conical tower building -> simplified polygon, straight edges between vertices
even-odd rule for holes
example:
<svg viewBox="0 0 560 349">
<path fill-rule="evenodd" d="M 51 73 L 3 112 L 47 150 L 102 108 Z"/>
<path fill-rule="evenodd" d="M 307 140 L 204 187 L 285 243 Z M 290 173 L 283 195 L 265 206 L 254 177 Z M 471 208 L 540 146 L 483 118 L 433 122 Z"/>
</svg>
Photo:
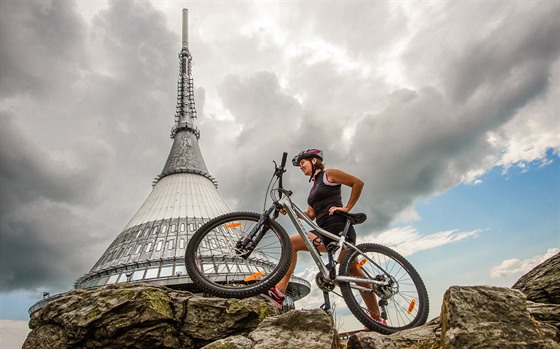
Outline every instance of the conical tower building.
<svg viewBox="0 0 560 349">
<path fill-rule="evenodd" d="M 171 132 L 173 142 L 168 158 L 160 175 L 154 181 L 152 191 L 137 212 L 89 272 L 78 279 L 75 283 L 75 288 L 89 288 L 124 282 L 143 282 L 196 291 L 195 286 L 187 275 L 184 260 L 186 246 L 189 239 L 196 230 L 206 222 L 219 215 L 230 212 L 230 209 L 217 190 L 217 182 L 210 174 L 206 166 L 199 147 L 200 132 L 194 125 L 196 114 L 191 66 L 192 59 L 188 47 L 188 11 L 183 9 L 182 47 L 179 56 L 179 73 L 175 122 Z M 289 293 L 295 301 L 310 293 L 310 284 L 301 278 L 293 277 L 290 284 Z"/>
</svg>

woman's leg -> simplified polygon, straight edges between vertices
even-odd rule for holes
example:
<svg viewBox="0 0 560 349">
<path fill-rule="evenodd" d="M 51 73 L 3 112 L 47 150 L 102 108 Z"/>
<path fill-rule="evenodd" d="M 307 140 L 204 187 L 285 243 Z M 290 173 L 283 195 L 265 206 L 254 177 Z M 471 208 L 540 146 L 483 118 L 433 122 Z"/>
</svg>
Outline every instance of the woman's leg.
<svg viewBox="0 0 560 349">
<path fill-rule="evenodd" d="M 284 277 L 280 280 L 276 286 L 282 293 L 285 293 L 289 282 L 289 280 L 294 271 L 297 264 L 297 253 L 300 251 L 308 251 L 307 247 L 302 240 L 301 236 L 297 235 L 292 235 L 290 239 L 292 246 L 292 256 L 291 263 Z M 316 235 L 308 231 L 308 235 L 312 241 L 315 241 Z M 321 245 L 317 247 L 321 252 L 325 252 L 324 245 Z"/>
<path fill-rule="evenodd" d="M 374 292 L 366 292 L 360 291 L 360 295 L 361 295 L 367 308 L 368 308 L 370 315 L 376 320 L 381 320 L 379 307 L 377 301 L 376 296 Z M 356 277 L 366 278 L 366 277 L 362 270 L 357 267 L 356 261 L 353 261 L 350 268 L 350 275 Z M 357 283 L 357 285 L 367 288 L 372 288 L 372 284 L 362 283 Z M 347 251 L 343 250 L 340 255 L 339 262 L 342 260 Z"/>
</svg>

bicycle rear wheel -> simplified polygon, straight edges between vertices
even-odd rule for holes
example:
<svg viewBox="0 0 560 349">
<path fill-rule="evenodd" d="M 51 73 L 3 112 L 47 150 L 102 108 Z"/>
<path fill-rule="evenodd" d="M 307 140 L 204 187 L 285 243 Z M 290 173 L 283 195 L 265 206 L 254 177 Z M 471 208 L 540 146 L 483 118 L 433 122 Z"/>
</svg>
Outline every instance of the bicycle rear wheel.
<svg viewBox="0 0 560 349">
<path fill-rule="evenodd" d="M 340 284 L 342 295 L 350 310 L 359 321 L 368 328 L 381 333 L 388 334 L 409 328 L 422 325 L 426 322 L 429 311 L 429 300 L 425 286 L 420 276 L 411 264 L 403 257 L 392 249 L 378 244 L 367 243 L 356 246 L 358 250 L 351 250 L 347 252 L 340 266 L 339 274 L 345 276 L 354 276 L 376 280 L 386 284 L 382 286 L 378 285 L 370 286 L 366 284 L 349 282 Z M 368 293 L 375 295 L 374 301 L 379 305 L 381 318 L 385 320 L 386 324 L 373 319 L 364 299 L 368 298 Z"/>
<path fill-rule="evenodd" d="M 288 233 L 275 221 L 269 220 L 261 227 L 262 237 L 250 255 L 246 256 L 236 251 L 236 244 L 248 234 L 259 222 L 260 214 L 248 212 L 234 212 L 217 217 L 204 224 L 191 238 L 187 247 L 185 258 L 187 271 L 193 282 L 204 291 L 219 297 L 232 298 L 244 298 L 257 295 L 275 285 L 285 274 L 291 261 L 291 245 Z"/>
</svg>

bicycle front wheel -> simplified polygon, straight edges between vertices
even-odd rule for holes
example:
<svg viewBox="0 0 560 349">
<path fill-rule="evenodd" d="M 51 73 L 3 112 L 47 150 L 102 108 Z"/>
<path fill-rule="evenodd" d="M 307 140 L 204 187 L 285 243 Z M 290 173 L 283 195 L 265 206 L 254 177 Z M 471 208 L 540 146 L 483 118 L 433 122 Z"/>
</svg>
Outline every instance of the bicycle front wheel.
<svg viewBox="0 0 560 349">
<path fill-rule="evenodd" d="M 428 295 L 424 284 L 420 276 L 411 264 L 403 257 L 392 249 L 378 244 L 368 243 L 355 246 L 359 250 L 351 250 L 347 252 L 340 266 L 339 274 L 345 276 L 351 276 L 378 281 L 380 284 L 346 282 L 340 285 L 343 298 L 351 311 L 358 320 L 369 329 L 385 334 L 389 334 L 402 330 L 422 325 L 426 322 L 429 311 L 429 304 Z M 373 319 L 380 315 L 379 322 Z"/>
<path fill-rule="evenodd" d="M 249 212 L 234 212 L 217 217 L 204 224 L 191 238 L 187 247 L 185 258 L 187 271 L 194 283 L 204 291 L 219 297 L 232 298 L 244 298 L 258 295 L 276 284 L 285 274 L 291 261 L 291 245 L 289 237 L 285 230 L 274 220 L 265 221 L 258 234 L 262 237 L 250 254 L 240 253 L 237 247 L 237 243 L 246 237 L 257 226 L 260 219 L 260 214 Z"/>
</svg>

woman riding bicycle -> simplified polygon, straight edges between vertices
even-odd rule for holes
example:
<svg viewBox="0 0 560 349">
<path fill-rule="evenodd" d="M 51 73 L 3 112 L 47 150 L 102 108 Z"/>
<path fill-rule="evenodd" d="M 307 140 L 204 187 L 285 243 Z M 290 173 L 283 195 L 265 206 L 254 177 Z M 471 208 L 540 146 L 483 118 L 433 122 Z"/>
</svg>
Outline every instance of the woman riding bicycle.
<svg viewBox="0 0 560 349">
<path fill-rule="evenodd" d="M 310 176 L 309 182 L 314 181 L 308 197 L 308 209 L 304 212 L 311 220 L 315 219 L 319 227 L 335 234 L 342 232 L 347 220 L 344 216 L 334 213 L 338 211 L 346 213 L 352 209 L 360 197 L 364 183 L 359 178 L 337 169 L 325 169 L 323 162 L 323 151 L 318 149 L 309 149 L 301 152 L 292 159 L 293 166 L 298 166 L 306 176 Z M 298 234 L 290 237 L 292 248 L 292 260 L 287 272 L 277 285 L 268 291 L 268 298 L 281 305 L 291 276 L 297 264 L 297 252 L 308 250 L 302 239 Z M 363 292 L 362 296 L 372 318 L 377 321 L 381 321 L 379 309 L 375 295 L 371 292 Z M 325 252 L 328 245 L 332 240 L 322 236 L 311 230 L 308 234 L 319 251 Z M 347 204 L 342 206 L 341 185 L 350 186 L 351 192 Z M 346 238 L 356 244 L 356 232 L 351 225 Z M 361 276 L 361 271 L 355 267 L 351 269 L 350 275 Z M 344 258 L 345 251 L 341 252 L 339 262 Z"/>
</svg>

